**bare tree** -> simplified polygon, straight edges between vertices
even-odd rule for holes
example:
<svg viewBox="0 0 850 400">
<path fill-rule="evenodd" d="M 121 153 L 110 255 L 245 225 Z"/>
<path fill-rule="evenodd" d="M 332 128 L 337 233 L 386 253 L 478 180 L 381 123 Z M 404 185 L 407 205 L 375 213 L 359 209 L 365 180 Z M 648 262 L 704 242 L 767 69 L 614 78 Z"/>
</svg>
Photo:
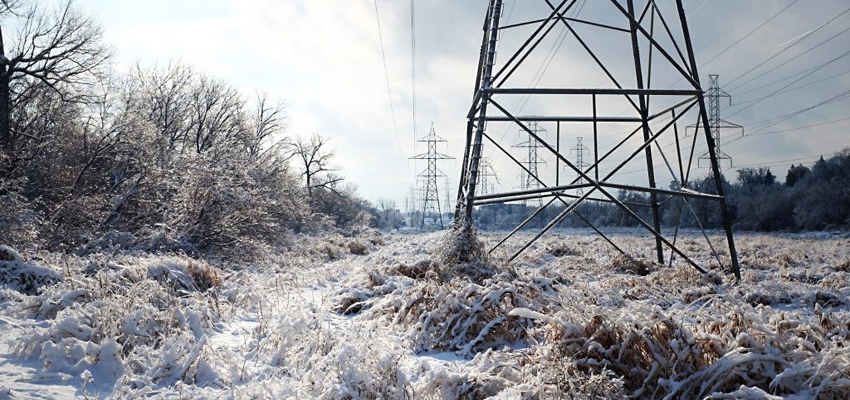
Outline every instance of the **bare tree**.
<svg viewBox="0 0 850 400">
<path fill-rule="evenodd" d="M 191 135 L 190 139 L 196 152 L 201 154 L 213 149 L 216 145 L 238 139 L 243 129 L 242 112 L 243 102 L 237 90 L 229 86 L 223 81 L 203 76 L 202 75 L 191 91 L 192 114 L 190 119 Z"/>
<path fill-rule="evenodd" d="M 195 73 L 192 68 L 182 65 L 169 63 L 167 67 L 161 70 L 157 69 L 143 69 L 140 65 L 136 65 L 135 79 L 140 86 L 139 91 L 138 108 L 146 114 L 146 118 L 153 124 L 157 132 L 167 143 L 167 147 L 169 151 L 180 148 L 184 143 L 188 134 L 190 114 L 190 97 L 189 92 Z"/>
<path fill-rule="evenodd" d="M 267 94 L 263 93 L 258 93 L 254 112 L 250 119 L 251 130 L 245 140 L 245 150 L 249 159 L 254 160 L 259 160 L 264 159 L 266 155 L 273 154 L 286 143 L 281 137 L 275 137 L 282 133 L 286 126 L 284 122 L 285 116 L 283 103 L 270 104 Z"/>
<path fill-rule="evenodd" d="M 0 17 L 8 14 L 12 14 L 12 15 L 16 14 L 18 10 L 22 4 L 22 0 L 0 0 Z"/>
<path fill-rule="evenodd" d="M 305 184 L 311 199 L 314 199 L 314 190 L 317 188 L 324 188 L 333 191 L 336 184 L 344 180 L 337 175 L 333 174 L 335 170 L 330 167 L 330 161 L 335 154 L 332 150 L 327 149 L 329 139 L 319 134 L 314 134 L 309 138 L 297 137 L 292 144 L 294 157 L 299 161 L 302 170 L 302 175 L 305 179 Z"/>
<path fill-rule="evenodd" d="M 377 208 L 380 213 L 380 220 L 377 225 L 381 228 L 385 228 L 394 229 L 399 227 L 402 223 L 403 218 L 397 207 L 395 200 L 387 198 L 378 198 L 376 204 Z"/>
<path fill-rule="evenodd" d="M 36 4 L 18 14 L 17 1 L 2 1 L 0 14 L 11 15 L 18 18 L 19 29 L 8 56 L 0 27 L 0 146 L 9 147 L 15 139 L 10 129 L 9 114 L 18 99 L 27 99 L 30 92 L 44 86 L 56 91 L 64 101 L 80 100 L 85 97 L 85 92 L 79 89 L 79 85 L 86 85 L 99 75 L 101 67 L 105 66 L 112 54 L 111 50 L 102 43 L 102 32 L 99 26 L 89 17 L 80 12 L 73 4 L 73 0 L 67 0 L 51 13 L 46 12 Z"/>
</svg>

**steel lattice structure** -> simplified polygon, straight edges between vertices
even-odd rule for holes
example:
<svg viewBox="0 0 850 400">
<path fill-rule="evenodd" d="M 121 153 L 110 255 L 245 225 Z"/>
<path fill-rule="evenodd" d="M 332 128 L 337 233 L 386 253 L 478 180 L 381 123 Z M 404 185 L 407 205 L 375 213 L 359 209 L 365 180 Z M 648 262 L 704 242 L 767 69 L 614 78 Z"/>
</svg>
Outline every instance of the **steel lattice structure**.
<svg viewBox="0 0 850 400">
<path fill-rule="evenodd" d="M 532 121 L 529 125 L 529 129 L 534 133 L 525 141 L 515 145 L 512 147 L 527 149 L 527 153 L 526 157 L 523 161 L 528 172 L 520 174 L 520 190 L 526 190 L 537 189 L 541 187 L 539 182 L 535 177 L 539 176 L 539 165 L 546 162 L 538 157 L 539 142 L 534 138 L 545 136 L 546 130 L 539 126 L 536 121 Z M 525 130 L 520 130 L 521 135 L 525 133 Z M 537 199 L 538 206 L 540 203 L 540 199 Z"/>
<path fill-rule="evenodd" d="M 570 149 L 570 152 L 575 152 L 575 166 L 581 169 L 585 169 L 588 165 L 584 160 L 584 153 L 590 151 L 583 143 L 583 137 L 576 137 L 576 146 Z M 577 194 L 583 194 L 583 189 L 577 189 Z M 583 179 L 579 178 L 579 183 L 580 185 L 585 183 Z"/>
<path fill-rule="evenodd" d="M 518 231 L 550 205 L 560 205 L 564 209 L 529 240 L 522 243 L 508 260 L 515 258 L 569 215 L 576 215 L 619 251 L 623 252 L 614 241 L 579 213 L 578 206 L 588 201 L 600 201 L 616 205 L 653 236 L 658 263 L 664 263 L 665 248 L 671 251 L 670 262 L 677 256 L 700 271 L 706 271 L 677 244 L 678 225 L 674 232 L 662 232 L 659 202 L 674 199 L 692 210 L 691 201 L 700 200 L 718 203 L 720 211 L 731 270 L 739 279 L 739 268 L 722 181 L 708 107 L 700 80 L 682 0 L 663 2 L 652 0 L 613 0 L 592 2 L 595 14 L 579 19 L 585 0 L 549 0 L 527 1 L 522 12 L 532 14 L 536 8 L 540 14 L 520 22 L 501 24 L 503 0 L 489 0 L 472 105 L 469 111 L 464 152 L 454 223 L 458 232 L 469 232 L 475 206 L 496 203 L 534 199 L 548 199 L 535 213 L 490 249 L 491 253 L 505 244 Z M 518 127 L 539 143 L 541 151 L 567 167 L 575 178 L 562 182 L 557 167 L 554 180 L 531 171 L 501 143 L 493 128 L 505 124 Z M 534 178 L 541 186 L 515 191 L 476 195 L 484 146 L 508 158 L 523 172 Z M 593 131 L 593 154 L 586 167 L 577 165 L 560 148 L 561 124 Z M 532 63 L 541 44 L 550 41 L 560 29 L 564 34 L 555 39 L 552 50 L 562 50 L 565 42 L 574 54 L 556 60 L 569 60 L 569 65 L 557 64 L 547 81 L 532 78 L 532 86 L 522 79 L 533 75 L 522 71 L 529 67 L 545 73 L 549 65 L 545 58 L 541 67 Z M 697 147 L 705 147 L 716 188 L 714 193 L 700 192 L 687 187 Z M 622 190 L 644 193 L 647 197 L 651 218 L 643 219 L 613 193 Z M 558 134 L 554 145 L 534 132 L 534 123 L 553 125 Z M 640 164 L 646 180 L 641 182 L 627 181 L 624 166 Z M 690 118 L 696 119 L 697 133 L 687 141 L 679 132 L 679 124 Z M 656 181 L 656 161 L 663 164 L 675 183 L 660 187 Z M 703 230 L 704 235 L 718 263 L 724 265 L 719 254 Z M 520 97 L 522 107 L 510 108 L 511 97 Z M 605 147 L 600 140 L 616 136 L 616 144 Z M 588 78 L 570 71 L 593 72 L 597 78 Z M 625 113 L 615 112 L 616 104 L 626 109 Z M 631 60 L 627 63 L 621 62 L 625 54 Z M 497 48 L 505 53 L 496 58 Z M 596 79 L 603 83 L 587 85 Z M 535 109 L 525 111 L 526 103 Z"/>
<path fill-rule="evenodd" d="M 479 162 L 479 190 L 481 194 L 495 193 L 495 184 L 489 179 L 492 178 L 497 183 L 499 183 L 499 178 L 489 160 L 487 157 L 482 157 Z"/>
<path fill-rule="evenodd" d="M 716 149 L 716 156 L 718 160 L 718 167 L 720 167 L 720 161 L 724 160 L 728 160 L 730 169 L 733 165 L 732 157 L 721 150 L 722 138 L 722 131 L 731 129 L 740 131 L 742 136 L 744 133 L 744 127 L 724 120 L 720 118 L 720 98 L 728 98 L 731 106 L 731 96 L 720 88 L 719 83 L 719 75 L 715 74 L 709 74 L 709 88 L 707 92 L 709 115 L 709 124 L 712 136 L 714 138 Z M 710 155 L 707 151 L 698 158 L 698 164 L 705 161 L 710 163 Z M 695 128 L 695 126 L 690 127 Z"/>
<path fill-rule="evenodd" d="M 437 160 L 453 159 L 453 157 L 437 152 L 437 143 L 446 142 L 446 140 L 436 135 L 433 124 L 432 124 L 428 135 L 416 141 L 427 144 L 427 152 L 410 157 L 412 159 L 421 159 L 427 161 L 427 168 L 417 176 L 422 180 L 422 217 L 419 228 L 423 228 L 427 225 L 433 228 L 438 228 L 443 229 L 442 213 L 439 196 L 437 179 L 446 176 L 437 166 Z"/>
</svg>

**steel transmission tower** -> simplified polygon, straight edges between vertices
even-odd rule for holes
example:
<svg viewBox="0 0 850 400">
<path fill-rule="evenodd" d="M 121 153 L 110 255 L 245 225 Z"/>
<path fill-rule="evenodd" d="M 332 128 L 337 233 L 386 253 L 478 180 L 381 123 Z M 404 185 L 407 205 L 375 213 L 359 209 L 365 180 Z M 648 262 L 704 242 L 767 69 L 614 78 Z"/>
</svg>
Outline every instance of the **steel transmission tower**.
<svg viewBox="0 0 850 400">
<path fill-rule="evenodd" d="M 539 126 L 537 122 L 531 122 L 528 127 L 533 134 L 529 135 L 529 139 L 513 146 L 515 148 L 523 148 L 527 149 L 527 155 L 523 162 L 526 166 L 525 170 L 520 173 L 520 190 L 540 189 L 540 183 L 535 177 L 539 176 L 539 170 L 538 166 L 546 163 L 538 157 L 538 151 L 540 144 L 536 138 L 546 133 L 546 130 Z M 520 134 L 525 134 L 525 130 L 520 130 Z M 539 206 L 541 199 L 536 199 Z"/>
<path fill-rule="evenodd" d="M 575 166 L 582 170 L 586 169 L 589 165 L 584 161 L 584 153 L 589 152 L 589 149 L 583 145 L 583 137 L 576 137 L 576 146 L 570 149 L 570 153 L 575 152 Z M 583 178 L 579 177 L 578 185 L 583 185 L 585 182 Z M 579 195 L 583 194 L 583 189 L 580 187 L 576 190 Z"/>
<path fill-rule="evenodd" d="M 453 159 L 453 157 L 437 152 L 437 143 L 444 143 L 447 141 L 436 135 L 434 127 L 432 122 L 429 134 L 416 142 L 427 143 L 427 152 L 409 158 L 416 159 L 427 160 L 427 168 L 418 175 L 417 175 L 422 181 L 421 207 L 422 211 L 422 216 L 420 224 L 420 228 L 425 228 L 426 225 L 434 228 L 444 229 L 437 182 L 438 178 L 447 177 L 437 166 L 437 160 Z"/>
<path fill-rule="evenodd" d="M 490 252 L 506 244 L 523 227 L 550 205 L 558 205 L 560 212 L 532 237 L 520 240 L 511 252 L 511 261 L 570 214 L 574 214 L 620 252 L 626 253 L 609 237 L 579 213 L 578 206 L 587 201 L 600 201 L 615 205 L 653 236 L 658 263 L 665 263 L 665 250 L 670 250 L 670 264 L 675 256 L 702 272 L 706 271 L 677 242 L 678 228 L 671 233 L 661 231 L 660 197 L 675 200 L 693 212 L 690 201 L 698 198 L 719 204 L 728 253 L 708 242 L 719 265 L 728 266 L 739 279 L 739 268 L 725 196 L 718 167 L 718 156 L 706 99 L 700 80 L 682 0 L 659 2 L 655 0 L 614 0 L 583 3 L 576 0 L 526 0 L 523 5 L 527 20 L 501 25 L 503 0 L 489 0 L 472 102 L 467 117 L 467 128 L 454 227 L 460 243 L 471 243 L 474 206 L 485 204 L 547 198 L 534 214 L 491 248 Z M 518 127 L 539 143 L 539 149 L 577 175 L 570 181 L 553 180 L 536 173 L 509 153 L 499 137 L 491 132 L 506 125 Z M 514 191 L 482 195 L 477 193 L 482 173 L 481 160 L 485 145 L 514 162 L 510 164 L 529 175 L 539 186 Z M 560 138 L 561 124 L 593 131 L 593 155 L 584 168 L 560 150 L 535 133 L 534 123 L 556 126 Z M 694 159 L 691 147 L 705 146 L 718 194 L 699 192 L 686 187 Z M 617 197 L 618 190 L 646 194 L 645 213 L 638 214 Z M 678 126 L 696 120 L 697 132 L 690 143 L 684 143 Z M 634 176 L 623 172 L 640 166 L 644 174 L 639 183 Z M 616 143 L 600 147 L 599 137 L 616 137 Z M 659 179 L 676 181 L 679 187 L 657 186 Z M 543 57 L 551 45 L 553 57 Z M 497 41 L 503 54 L 496 58 Z M 666 167 L 655 171 L 657 161 Z"/>
<path fill-rule="evenodd" d="M 443 207 L 447 212 L 449 209 L 449 205 L 451 201 L 451 184 L 449 179 L 448 176 L 446 176 L 444 188 L 444 198 Z"/>
<path fill-rule="evenodd" d="M 724 120 L 720 118 L 720 98 L 728 98 L 731 106 L 731 96 L 719 87 L 719 75 L 715 74 L 709 74 L 709 88 L 706 95 L 708 99 L 709 121 L 712 136 L 715 142 L 715 150 L 718 161 L 718 167 L 721 167 L 720 161 L 724 160 L 728 160 L 730 168 L 733 166 L 732 158 L 720 148 L 722 143 L 721 138 L 722 131 L 731 129 L 740 130 L 742 137 L 745 129 L 741 126 Z M 710 161 L 711 155 L 707 152 L 698 157 L 698 164 L 704 162 L 708 162 L 710 167 Z M 688 128 L 695 128 L 695 126 L 691 126 Z"/>
<path fill-rule="evenodd" d="M 480 170 L 479 175 L 480 180 L 479 182 L 480 194 L 495 193 L 495 184 L 490 181 L 490 177 L 494 179 L 496 183 L 500 183 L 497 175 L 488 157 L 481 157 L 479 165 Z"/>
</svg>

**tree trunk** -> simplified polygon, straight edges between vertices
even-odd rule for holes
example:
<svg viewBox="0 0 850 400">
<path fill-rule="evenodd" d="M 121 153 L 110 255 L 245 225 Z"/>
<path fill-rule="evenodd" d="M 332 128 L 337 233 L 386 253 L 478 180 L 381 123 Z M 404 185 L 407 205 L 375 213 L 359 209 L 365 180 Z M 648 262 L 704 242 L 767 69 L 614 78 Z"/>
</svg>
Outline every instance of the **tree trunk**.
<svg viewBox="0 0 850 400">
<path fill-rule="evenodd" d="M 5 53 L 2 34 L 2 28 L 0 28 L 0 148 L 7 150 L 11 148 L 10 120 L 9 116 L 10 112 L 10 82 L 8 68 L 8 62 Z"/>
</svg>

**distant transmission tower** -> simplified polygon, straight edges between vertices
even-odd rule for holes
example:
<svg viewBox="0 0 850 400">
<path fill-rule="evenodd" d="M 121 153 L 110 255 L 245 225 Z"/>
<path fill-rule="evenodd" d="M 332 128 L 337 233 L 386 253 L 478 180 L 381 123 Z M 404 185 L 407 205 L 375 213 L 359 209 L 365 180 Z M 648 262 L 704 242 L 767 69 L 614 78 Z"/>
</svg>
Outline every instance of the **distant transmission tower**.
<svg viewBox="0 0 850 400">
<path fill-rule="evenodd" d="M 480 194 L 484 195 L 495 192 L 495 184 L 490 181 L 490 177 L 494 179 L 496 183 L 500 183 L 497 175 L 488 157 L 482 157 L 479 166 L 480 170 L 479 174 L 480 182 Z"/>
<path fill-rule="evenodd" d="M 450 179 L 446 176 L 444 188 L 444 199 L 443 208 L 447 211 L 451 208 L 447 205 L 451 204 L 451 188 Z"/>
<path fill-rule="evenodd" d="M 576 160 L 575 166 L 583 170 L 587 168 L 590 164 L 585 163 L 583 157 L 585 152 L 589 152 L 589 149 L 583 145 L 583 137 L 577 137 L 577 141 L 576 146 L 570 149 L 570 153 L 575 152 Z M 583 185 L 586 183 L 583 177 L 579 177 L 578 185 Z M 583 195 L 583 188 L 579 187 L 576 191 L 579 196 Z"/>
<path fill-rule="evenodd" d="M 527 148 L 527 156 L 523 161 L 526 166 L 527 171 L 521 172 L 520 179 L 520 190 L 535 190 L 540 188 L 540 181 L 536 178 L 539 176 L 538 169 L 538 164 L 545 164 L 545 162 L 538 157 L 538 150 L 541 146 L 536 137 L 542 137 L 541 133 L 545 134 L 546 130 L 539 126 L 537 122 L 531 122 L 528 129 L 534 134 L 529 134 L 529 139 L 511 147 L 518 148 Z M 520 134 L 525 134 L 527 133 L 524 129 L 520 129 Z M 542 199 L 535 199 L 538 204 L 542 203 Z"/>
<path fill-rule="evenodd" d="M 716 157 L 718 161 L 718 168 L 721 168 L 721 160 L 728 160 L 730 168 L 734 165 L 731 156 L 721 150 L 721 138 L 722 130 L 729 129 L 740 130 L 742 137 L 745 129 L 741 126 L 724 120 L 720 118 L 720 98 L 723 97 L 729 99 L 729 105 L 731 105 L 731 96 L 719 87 L 719 75 L 715 74 L 709 74 L 710 85 L 706 95 L 708 104 L 708 124 L 711 130 L 711 134 L 715 143 L 715 147 Z M 707 152 L 698 157 L 698 166 L 702 167 L 701 163 L 706 162 L 710 164 L 710 153 Z M 697 128 L 693 124 L 691 128 Z"/>
<path fill-rule="evenodd" d="M 453 157 L 437 152 L 437 143 L 447 141 L 436 135 L 434 127 L 432 122 L 429 134 L 416 142 L 427 143 L 427 152 L 422 154 L 416 155 L 409 158 L 427 160 L 427 168 L 417 176 L 422 179 L 421 210 L 422 208 L 422 215 L 420 223 L 420 228 L 424 229 L 427 224 L 431 228 L 435 228 L 444 229 L 439 197 L 437 179 L 446 176 L 437 166 L 437 160 L 453 159 Z"/>
<path fill-rule="evenodd" d="M 417 205 L 416 207 L 417 202 L 416 191 L 416 183 L 410 189 L 408 196 L 406 196 L 406 207 L 405 212 L 406 210 L 407 215 L 412 217 L 413 213 L 416 211 Z"/>
</svg>

